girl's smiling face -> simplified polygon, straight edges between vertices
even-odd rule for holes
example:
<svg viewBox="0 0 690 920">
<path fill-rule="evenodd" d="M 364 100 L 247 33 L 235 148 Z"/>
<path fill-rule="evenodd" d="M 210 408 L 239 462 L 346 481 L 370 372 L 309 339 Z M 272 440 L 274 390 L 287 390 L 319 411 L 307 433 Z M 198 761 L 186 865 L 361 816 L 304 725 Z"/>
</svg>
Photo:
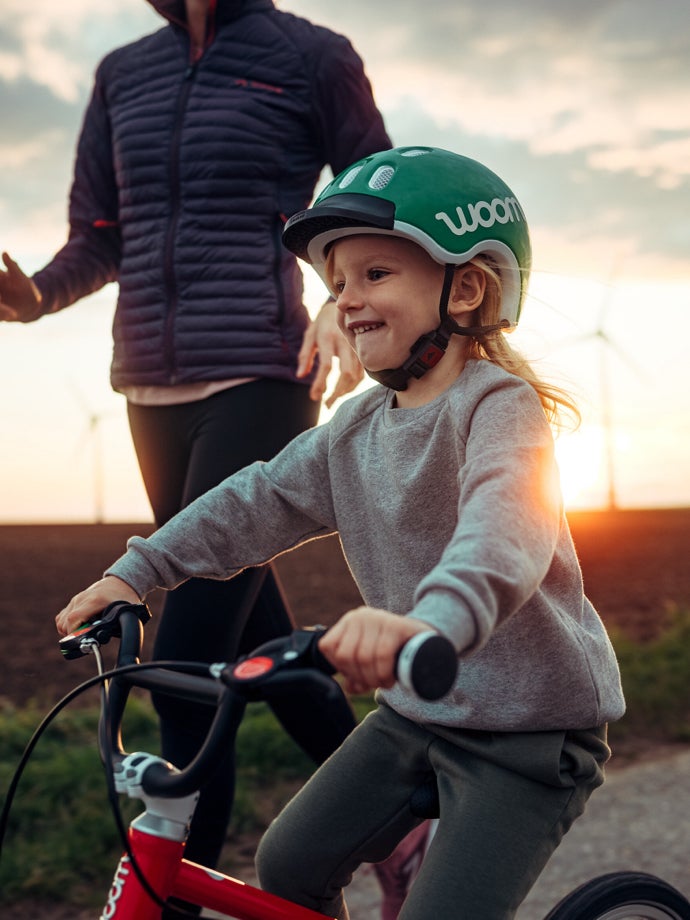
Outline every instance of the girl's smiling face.
<svg viewBox="0 0 690 920">
<path fill-rule="evenodd" d="M 330 281 L 338 310 L 338 324 L 363 365 L 369 372 L 399 367 L 408 357 L 412 346 L 420 336 L 434 330 L 439 324 L 439 303 L 444 277 L 444 267 L 433 260 L 420 246 L 406 239 L 383 235 L 370 234 L 345 237 L 334 243 L 330 258 Z"/>
</svg>

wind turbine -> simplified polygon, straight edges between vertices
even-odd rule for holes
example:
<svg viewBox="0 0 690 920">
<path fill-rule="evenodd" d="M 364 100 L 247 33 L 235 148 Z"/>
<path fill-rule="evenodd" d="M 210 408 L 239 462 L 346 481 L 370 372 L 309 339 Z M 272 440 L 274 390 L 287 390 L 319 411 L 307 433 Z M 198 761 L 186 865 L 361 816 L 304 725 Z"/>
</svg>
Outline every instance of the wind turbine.
<svg viewBox="0 0 690 920">
<path fill-rule="evenodd" d="M 615 422 L 612 396 L 611 375 L 609 357 L 612 352 L 638 376 L 642 376 L 642 372 L 611 337 L 606 328 L 606 321 L 615 290 L 615 279 L 618 271 L 613 271 L 605 285 L 604 292 L 600 301 L 596 325 L 594 330 L 576 338 L 576 342 L 596 341 L 598 345 L 598 370 L 601 405 L 601 416 L 604 441 L 604 459 L 605 465 L 607 510 L 615 510 L 619 507 L 616 486 L 615 441 Z"/>
<path fill-rule="evenodd" d="M 87 440 L 90 444 L 92 471 L 93 507 L 94 523 L 101 524 L 104 520 L 104 467 L 102 429 L 102 421 L 113 414 L 112 412 L 97 411 L 92 408 L 83 395 L 81 390 L 74 381 L 70 379 L 70 388 L 76 401 L 86 416 L 86 424 L 81 437 L 78 442 L 74 452 L 80 452 L 82 444 Z"/>
<path fill-rule="evenodd" d="M 608 349 L 619 351 L 618 347 L 609 336 L 604 326 L 605 316 L 611 297 L 610 287 L 602 300 L 598 324 L 591 335 L 599 342 L 599 376 L 602 412 L 602 425 L 604 437 L 604 451 L 607 491 L 607 510 L 615 510 L 618 506 L 615 477 L 615 431 L 612 401 L 612 393 L 608 355 Z"/>
</svg>

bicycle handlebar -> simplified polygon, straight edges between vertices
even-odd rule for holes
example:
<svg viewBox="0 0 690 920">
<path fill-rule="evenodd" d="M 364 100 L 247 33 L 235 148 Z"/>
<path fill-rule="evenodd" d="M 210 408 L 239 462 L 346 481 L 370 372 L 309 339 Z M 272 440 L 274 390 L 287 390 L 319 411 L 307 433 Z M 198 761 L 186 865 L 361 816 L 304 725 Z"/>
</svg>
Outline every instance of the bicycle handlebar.
<svg viewBox="0 0 690 920">
<path fill-rule="evenodd" d="M 220 747 L 226 744 L 239 725 L 242 707 L 234 705 L 238 696 L 246 700 L 270 700 L 273 695 L 297 692 L 307 681 L 319 684 L 325 694 L 345 697 L 342 689 L 332 676 L 336 671 L 318 649 L 318 641 L 326 630 L 322 627 L 296 630 L 289 635 L 266 643 L 238 662 L 211 664 L 165 662 L 140 665 L 139 660 L 143 638 L 143 624 L 151 618 L 147 606 L 118 602 L 107 607 L 100 619 L 59 640 L 65 658 L 74 658 L 87 653 L 92 646 L 106 644 L 114 635 L 121 638 L 116 668 L 108 691 L 109 718 L 102 712 L 99 728 L 99 750 L 105 763 L 111 751 L 116 773 L 127 755 L 121 741 L 121 725 L 129 692 L 132 686 L 216 706 L 216 713 L 205 742 L 195 759 L 181 771 L 162 762 L 151 765 L 145 772 L 141 787 L 150 795 L 168 798 L 185 796 L 199 789 L 214 768 Z M 457 670 L 457 656 L 451 643 L 434 631 L 417 634 L 402 647 L 396 662 L 396 676 L 402 684 L 427 700 L 439 699 L 451 689 Z M 200 673 L 188 673 L 192 667 Z"/>
</svg>

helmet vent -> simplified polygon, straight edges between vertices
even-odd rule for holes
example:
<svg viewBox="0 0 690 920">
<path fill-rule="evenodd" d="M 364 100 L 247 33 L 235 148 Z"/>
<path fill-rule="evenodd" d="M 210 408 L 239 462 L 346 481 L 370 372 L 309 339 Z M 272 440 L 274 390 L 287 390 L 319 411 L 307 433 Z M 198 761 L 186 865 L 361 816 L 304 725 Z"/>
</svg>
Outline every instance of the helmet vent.
<svg viewBox="0 0 690 920">
<path fill-rule="evenodd" d="M 415 157 L 422 156 L 430 152 L 428 149 L 411 148 L 401 152 L 401 156 L 406 157 Z"/>
<path fill-rule="evenodd" d="M 387 186 L 395 174 L 395 170 L 392 166 L 384 165 L 377 169 L 369 181 L 368 186 L 374 190 L 381 190 L 387 187 Z"/>
<path fill-rule="evenodd" d="M 363 165 L 364 164 L 360 164 L 349 170 L 339 183 L 339 188 L 343 189 L 349 186 L 353 181 L 361 170 Z"/>
</svg>

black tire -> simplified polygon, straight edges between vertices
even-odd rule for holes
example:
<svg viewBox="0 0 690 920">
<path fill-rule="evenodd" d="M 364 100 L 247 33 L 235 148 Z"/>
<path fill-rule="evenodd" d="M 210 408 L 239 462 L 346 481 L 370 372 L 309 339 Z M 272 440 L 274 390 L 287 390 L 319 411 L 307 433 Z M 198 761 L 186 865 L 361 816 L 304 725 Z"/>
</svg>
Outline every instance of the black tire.
<svg viewBox="0 0 690 920">
<path fill-rule="evenodd" d="M 690 902 L 677 890 L 657 877 L 639 872 L 614 872 L 588 881 L 565 897 L 548 915 L 544 920 L 690 920 Z"/>
</svg>

